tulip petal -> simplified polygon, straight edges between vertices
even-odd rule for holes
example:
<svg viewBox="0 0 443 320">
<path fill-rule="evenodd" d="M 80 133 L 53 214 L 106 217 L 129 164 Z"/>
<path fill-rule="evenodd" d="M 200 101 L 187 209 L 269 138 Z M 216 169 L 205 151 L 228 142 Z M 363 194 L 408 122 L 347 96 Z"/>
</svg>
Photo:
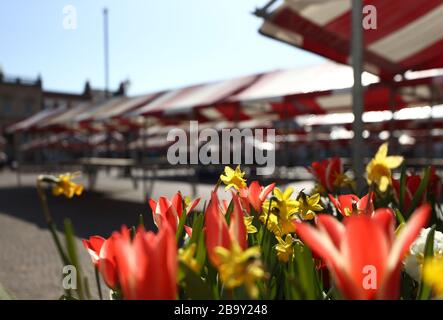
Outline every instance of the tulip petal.
<svg viewBox="0 0 443 320">
<path fill-rule="evenodd" d="M 179 220 L 179 216 L 178 215 L 175 207 L 173 206 L 171 201 L 164 197 L 160 197 L 158 201 L 157 207 L 157 211 L 159 211 L 161 217 L 166 219 L 162 219 L 162 222 L 165 221 L 169 224 L 174 232 L 176 232 Z M 162 224 L 160 224 L 160 229 L 162 226 Z"/>
<path fill-rule="evenodd" d="M 157 202 L 155 200 L 151 199 L 150 198 L 149 203 L 151 210 L 154 224 L 158 227 L 159 227 L 159 219 L 158 217 L 159 213 L 157 213 Z"/>
<path fill-rule="evenodd" d="M 182 196 L 180 192 L 177 192 L 173 197 L 171 200 L 171 203 L 172 205 L 175 209 L 177 213 L 178 217 L 182 217 L 181 216 L 183 212 L 183 200 Z"/>
<path fill-rule="evenodd" d="M 369 217 L 364 215 L 359 215 L 347 220 L 346 229 L 342 243 L 342 252 L 345 258 L 345 263 L 348 267 L 349 277 L 353 283 L 342 283 L 350 286 L 349 288 L 340 288 L 345 291 L 350 292 L 351 286 L 354 293 L 347 298 L 356 299 L 373 299 L 379 288 L 385 272 L 389 248 L 387 238 L 381 226 Z"/>
<path fill-rule="evenodd" d="M 220 246 L 229 249 L 231 245 L 231 241 L 229 231 L 226 220 L 224 214 L 220 210 L 220 206 L 218 197 L 216 192 L 212 192 L 210 201 L 206 210 L 205 215 L 205 238 L 208 255 L 208 257 L 212 264 L 216 266 L 220 264 L 219 257 L 214 251 L 215 247 Z"/>
<path fill-rule="evenodd" d="M 272 191 L 275 187 L 276 183 L 271 183 L 262 189 L 259 196 L 260 201 L 262 201 L 263 202 Z"/>
<path fill-rule="evenodd" d="M 198 198 L 194 200 L 188 205 L 187 210 L 187 214 L 188 214 L 197 206 L 201 199 L 202 198 Z"/>
<path fill-rule="evenodd" d="M 321 214 L 317 216 L 316 224 L 317 224 L 319 228 L 326 232 L 329 236 L 336 248 L 339 250 L 340 246 L 340 243 L 343 236 L 345 230 L 343 225 L 336 219 L 333 217 L 329 215 L 323 214 Z"/>
<path fill-rule="evenodd" d="M 186 225 L 184 225 L 184 227 L 186 234 L 190 237 L 192 237 L 192 228 Z"/>
<path fill-rule="evenodd" d="M 419 234 L 421 229 L 426 225 L 430 217 L 431 210 L 431 206 L 429 204 L 425 204 L 415 210 L 414 212 L 408 220 L 405 226 L 401 229 L 400 233 L 395 240 L 393 244 L 389 258 L 388 265 L 389 270 L 394 270 L 400 263 L 402 259 L 408 250 L 410 246 Z"/>
<path fill-rule="evenodd" d="M 99 270 L 107 286 L 113 289 L 117 288 L 118 282 L 117 266 L 116 266 L 114 246 L 114 238 L 110 237 L 104 242 L 99 254 L 100 258 L 100 263 Z"/>
<path fill-rule="evenodd" d="M 372 217 L 372 220 L 376 222 L 377 224 L 381 226 L 388 238 L 389 242 L 389 246 L 391 245 L 393 240 L 394 240 L 395 234 L 395 216 L 393 212 L 390 208 L 378 208 L 374 213 Z"/>
<path fill-rule="evenodd" d="M 332 241 L 328 234 L 320 230 L 320 231 L 311 226 L 309 223 L 299 222 L 293 222 L 296 232 L 300 239 L 308 245 L 315 255 L 319 256 L 324 260 L 330 262 L 335 266 L 341 265 L 342 258 L 339 252 Z"/>
<path fill-rule="evenodd" d="M 253 181 L 249 186 L 247 194 L 248 200 L 249 202 L 256 211 L 259 212 L 261 211 L 261 198 L 260 200 L 261 187 L 257 181 Z"/>
<path fill-rule="evenodd" d="M 374 211 L 373 198 L 374 193 L 372 192 L 370 192 L 359 200 L 357 202 L 357 209 L 367 215 L 371 215 Z M 368 202 L 369 200 L 369 204 Z"/>
<path fill-rule="evenodd" d="M 88 239 L 90 240 L 82 239 L 82 242 L 84 246 L 87 250 L 89 254 L 94 265 L 98 265 L 99 263 L 99 254 L 102 247 L 105 241 L 104 237 L 98 236 L 92 236 Z"/>
<path fill-rule="evenodd" d="M 231 214 L 229 230 L 230 234 L 232 240 L 236 240 L 240 246 L 244 251 L 247 247 L 247 233 L 246 226 L 244 220 L 244 216 L 239 197 L 232 191 L 233 206 L 233 210 Z"/>
</svg>

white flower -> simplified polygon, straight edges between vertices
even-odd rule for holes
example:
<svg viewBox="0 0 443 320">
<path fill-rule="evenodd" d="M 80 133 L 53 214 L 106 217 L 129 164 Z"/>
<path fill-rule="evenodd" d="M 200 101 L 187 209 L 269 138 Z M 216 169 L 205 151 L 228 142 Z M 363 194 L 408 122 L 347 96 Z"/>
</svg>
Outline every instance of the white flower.
<svg viewBox="0 0 443 320">
<path fill-rule="evenodd" d="M 431 228 L 423 228 L 420 233 L 420 234 L 410 247 L 409 252 L 403 263 L 404 263 L 404 268 L 407 274 L 412 277 L 416 282 L 420 281 L 421 275 L 421 270 L 423 262 L 424 252 L 427 236 Z M 443 233 L 435 230 L 434 241 L 434 254 L 443 254 Z"/>
</svg>

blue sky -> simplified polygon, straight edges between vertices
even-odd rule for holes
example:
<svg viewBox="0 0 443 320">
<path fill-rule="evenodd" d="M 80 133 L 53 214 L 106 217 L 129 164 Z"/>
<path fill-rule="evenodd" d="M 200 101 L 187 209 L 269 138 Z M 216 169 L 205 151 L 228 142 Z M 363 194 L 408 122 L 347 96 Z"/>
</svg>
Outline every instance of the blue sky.
<svg viewBox="0 0 443 320">
<path fill-rule="evenodd" d="M 82 91 L 85 79 L 89 79 L 94 87 L 104 87 L 102 8 L 109 8 L 110 43 L 110 86 L 115 88 L 122 79 L 131 79 L 130 95 L 223 79 L 281 68 L 293 68 L 321 63 L 321 58 L 260 35 L 257 31 L 263 20 L 251 14 L 255 7 L 264 5 L 267 0 L 114 0 L 79 0 L 75 1 L 49 0 L 30 1 L 26 0 L 0 0 L 0 66 L 6 74 L 14 76 L 34 77 L 41 73 L 45 89 L 77 92 Z M 77 15 L 77 30 L 67 30 L 63 28 L 63 8 L 67 5 L 74 5 Z"/>
</svg>

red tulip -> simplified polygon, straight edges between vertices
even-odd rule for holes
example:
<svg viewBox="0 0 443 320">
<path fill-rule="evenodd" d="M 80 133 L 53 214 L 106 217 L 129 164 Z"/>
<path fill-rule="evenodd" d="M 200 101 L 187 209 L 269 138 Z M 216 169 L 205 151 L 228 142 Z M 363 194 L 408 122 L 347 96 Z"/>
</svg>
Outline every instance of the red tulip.
<svg viewBox="0 0 443 320">
<path fill-rule="evenodd" d="M 111 238 L 105 239 L 99 236 L 93 236 L 88 239 L 90 240 L 83 239 L 82 241 L 84 246 L 87 250 L 95 267 L 98 269 L 108 287 L 115 289 L 118 287 L 118 279 L 116 267 L 115 257 L 113 245 Z"/>
<path fill-rule="evenodd" d="M 89 254 L 94 265 L 94 266 L 98 266 L 100 261 L 99 255 L 100 253 L 101 248 L 106 239 L 100 236 L 92 236 L 88 239 L 90 240 L 82 239 L 82 242 L 84 246 L 87 250 Z"/>
<path fill-rule="evenodd" d="M 405 190 L 403 202 L 400 206 L 403 213 L 407 213 L 410 209 L 411 204 L 414 196 L 417 192 L 420 184 L 422 180 L 422 177 L 418 175 L 411 175 L 407 174 L 405 177 Z M 435 168 L 432 168 L 431 174 L 429 178 L 428 184 L 418 204 L 419 205 L 426 202 L 427 197 L 429 193 L 433 194 L 435 199 L 439 199 L 441 192 L 441 184 L 439 176 L 435 174 Z M 397 201 L 399 201 L 400 195 L 400 181 L 396 179 L 392 179 L 392 183 L 395 194 Z"/>
<path fill-rule="evenodd" d="M 334 158 L 329 158 L 319 162 L 312 162 L 311 167 L 307 169 L 313 174 L 318 183 L 328 192 L 333 192 L 334 190 L 336 180 L 339 175 L 343 174 L 344 171 L 341 159 L 338 157 L 332 157 Z"/>
<path fill-rule="evenodd" d="M 220 262 L 218 257 L 213 250 L 218 246 L 220 246 L 230 250 L 233 240 L 237 242 L 243 250 L 247 248 L 247 236 L 246 227 L 244 221 L 244 216 L 239 197 L 234 193 L 232 194 L 233 198 L 233 209 L 230 218 L 230 223 L 229 228 L 216 192 L 212 192 L 210 201 L 205 213 L 205 225 L 206 245 L 209 259 L 213 265 L 218 266 Z"/>
<path fill-rule="evenodd" d="M 183 198 L 180 192 L 177 192 L 173 197 L 171 201 L 165 197 L 160 197 L 157 202 L 152 199 L 149 200 L 149 204 L 151 208 L 154 222 L 157 227 L 161 228 L 161 221 L 167 221 L 172 228 L 175 233 L 178 226 L 179 220 L 184 210 L 188 214 L 199 204 L 200 198 L 196 199 L 189 204 L 185 209 L 183 206 Z M 192 229 L 186 225 L 185 230 L 189 235 L 192 233 Z"/>
<path fill-rule="evenodd" d="M 297 223 L 296 231 L 300 238 L 318 255 L 325 261 L 333 277 L 338 288 L 347 299 L 397 299 L 399 294 L 401 263 L 411 244 L 428 221 L 431 209 L 429 205 L 424 205 L 416 210 L 396 238 L 394 231 L 395 221 L 393 213 L 390 209 L 377 209 L 372 217 L 365 215 L 353 215 L 346 219 L 344 225 L 330 215 L 317 215 L 317 229 L 306 223 Z"/>
<path fill-rule="evenodd" d="M 437 201 L 440 199 L 442 188 L 442 186 L 440 178 L 436 173 L 435 167 L 431 166 L 431 172 L 428 184 L 428 192 L 432 194 L 433 198 Z"/>
<path fill-rule="evenodd" d="M 250 210 L 250 204 L 258 214 L 261 212 L 263 203 L 266 199 L 269 194 L 275 188 L 275 182 L 265 187 L 261 186 L 258 181 L 252 181 L 248 188 L 240 189 L 239 194 L 243 204 L 243 206 L 249 214 Z"/>
<path fill-rule="evenodd" d="M 152 232 L 146 232 L 143 227 L 139 227 L 132 242 L 128 230 L 124 228 L 121 233 L 115 232 L 112 236 L 114 246 L 117 265 L 118 275 L 124 299 L 137 300 L 144 300 L 175 299 L 177 295 L 176 277 L 177 275 L 177 251 L 175 235 L 169 225 L 165 222 L 156 235 Z"/>
<path fill-rule="evenodd" d="M 373 193 L 366 195 L 360 199 L 358 196 L 352 194 L 342 195 L 338 195 L 337 198 L 330 194 L 329 195 L 330 200 L 341 214 L 346 217 L 352 215 L 352 213 L 364 213 L 369 215 L 373 214 L 374 210 L 373 201 Z"/>
</svg>

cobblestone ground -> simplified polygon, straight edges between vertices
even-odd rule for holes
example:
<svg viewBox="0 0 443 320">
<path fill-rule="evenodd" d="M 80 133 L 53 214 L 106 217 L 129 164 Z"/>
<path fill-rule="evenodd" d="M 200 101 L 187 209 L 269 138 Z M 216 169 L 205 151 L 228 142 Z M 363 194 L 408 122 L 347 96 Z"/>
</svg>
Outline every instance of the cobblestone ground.
<svg viewBox="0 0 443 320">
<path fill-rule="evenodd" d="M 22 174 L 21 187 L 18 187 L 15 173 L 3 170 L 0 174 L 0 285 L 18 299 L 57 299 L 62 293 L 62 263 L 57 253 L 49 232 L 44 221 L 35 188 L 36 174 Z M 55 220 L 60 230 L 65 218 L 71 218 L 78 239 L 77 246 L 81 261 L 82 267 L 89 279 L 92 294 L 97 294 L 93 271 L 89 258 L 79 239 L 84 238 L 97 234 L 107 237 L 112 231 L 120 228 L 122 224 L 133 225 L 137 223 L 139 214 L 145 214 L 145 222 L 148 228 L 153 228 L 146 203 L 143 199 L 141 188 L 136 190 L 129 179 L 118 179 L 112 171 L 110 175 L 101 172 L 95 189 L 101 192 L 87 191 L 80 197 L 71 200 L 61 197 L 49 197 L 49 204 Z M 162 195 L 170 197 L 178 190 L 187 195 L 191 195 L 191 186 L 187 183 L 164 181 L 157 181 L 147 189 L 152 190 L 152 197 L 157 198 Z M 205 199 L 209 199 L 212 186 L 208 185 L 199 185 L 196 193 Z M 312 186 L 310 183 L 297 183 L 294 187 L 298 190 Z M 220 189 L 221 198 L 227 195 Z M 86 183 L 85 179 L 79 181 Z"/>
<path fill-rule="evenodd" d="M 34 186 L 36 175 L 25 174 L 22 178 L 22 186 L 18 189 L 15 174 L 3 171 L 0 175 L 0 284 L 10 293 L 18 299 L 57 299 L 62 293 L 62 263 L 57 253 L 50 234 L 45 224 Z M 50 208 L 60 230 L 66 217 L 71 219 L 77 236 L 81 238 L 96 234 L 107 236 L 114 230 L 119 229 L 122 224 L 135 224 L 139 213 L 147 212 L 146 206 L 141 202 L 141 194 L 131 195 L 139 201 L 112 198 L 113 194 L 91 192 L 87 192 L 80 197 L 70 200 L 61 197 L 55 198 L 50 198 Z M 77 246 L 84 272 L 88 276 L 92 294 L 97 295 L 97 291 L 92 267 L 88 256 L 78 238 Z M 113 182 L 113 190 L 118 193 L 118 188 L 130 190 L 134 193 L 129 182 L 121 184 Z"/>
</svg>

